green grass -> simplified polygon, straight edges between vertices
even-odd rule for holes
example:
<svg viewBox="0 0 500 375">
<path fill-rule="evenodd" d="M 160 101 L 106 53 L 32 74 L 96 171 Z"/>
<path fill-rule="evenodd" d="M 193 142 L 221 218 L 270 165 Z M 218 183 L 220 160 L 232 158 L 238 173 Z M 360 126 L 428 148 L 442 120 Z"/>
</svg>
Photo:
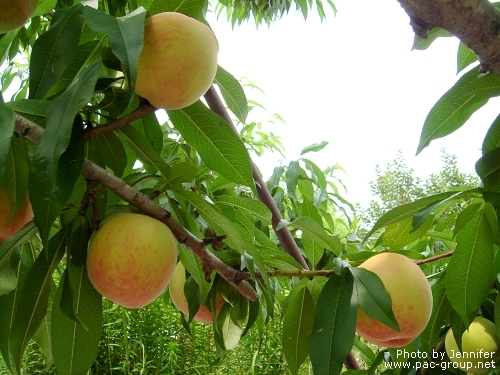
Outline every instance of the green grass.
<svg viewBox="0 0 500 375">
<path fill-rule="evenodd" d="M 237 348 L 229 353 L 221 360 L 218 355 L 215 347 L 211 325 L 195 322 L 191 322 L 191 335 L 180 324 L 180 313 L 171 305 L 170 301 L 159 298 L 149 306 L 135 310 L 125 309 L 106 300 L 103 301 L 103 326 L 97 359 L 88 373 L 94 375 L 132 374 L 163 375 L 203 375 L 220 374 L 235 375 L 256 374 L 281 375 L 289 374 L 281 348 L 281 336 L 280 319 L 276 318 L 265 326 L 262 338 L 256 329 L 252 329 L 240 342 Z M 44 356 L 37 344 L 33 342 L 27 347 L 22 370 L 24 374 L 58 374 L 54 366 L 47 370 Z M 0 375 L 10 374 L 0 356 Z M 313 374 L 306 363 L 299 374 Z"/>
</svg>

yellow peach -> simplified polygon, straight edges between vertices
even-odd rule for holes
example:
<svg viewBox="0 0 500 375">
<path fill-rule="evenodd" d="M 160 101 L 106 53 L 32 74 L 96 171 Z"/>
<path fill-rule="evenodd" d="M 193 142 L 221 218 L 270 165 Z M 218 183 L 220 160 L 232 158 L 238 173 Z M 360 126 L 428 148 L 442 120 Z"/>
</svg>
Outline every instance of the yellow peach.
<svg viewBox="0 0 500 375">
<path fill-rule="evenodd" d="M 407 345 L 420 335 L 428 323 L 432 311 L 433 301 L 430 285 L 421 269 L 409 258 L 399 254 L 386 252 L 378 254 L 368 259 L 359 267 L 374 272 L 380 278 L 391 297 L 393 312 L 400 328 L 399 332 L 368 316 L 362 309 L 358 306 L 356 329 L 359 335 L 375 345 L 391 348 Z"/>
<path fill-rule="evenodd" d="M 171 300 L 178 310 L 188 317 L 189 314 L 188 302 L 184 293 L 184 287 L 186 280 L 185 269 L 181 262 L 179 262 L 175 268 L 173 277 L 169 286 L 169 292 Z M 205 323 L 212 323 L 212 313 L 207 306 L 201 305 L 193 319 Z M 221 295 L 217 295 L 216 304 L 216 315 L 218 315 L 225 302 Z"/>
<path fill-rule="evenodd" d="M 453 335 L 451 327 L 445 337 L 445 346 L 448 357 L 454 363 L 462 370 L 471 374 L 482 374 L 495 367 L 495 361 L 499 359 L 500 340 L 496 333 L 495 324 L 479 315 L 473 321 L 467 330 L 462 334 L 462 350 L 460 351 Z"/>
<path fill-rule="evenodd" d="M 0 9 L 2 9 L 0 13 L 0 33 L 4 33 L 21 27 L 27 23 L 34 14 L 37 8 L 38 0 L 0 0 Z"/>
<path fill-rule="evenodd" d="M 97 291 L 110 300 L 125 307 L 134 308 L 140 308 L 150 303 L 163 293 L 171 279 L 177 260 L 177 246 L 173 235 L 169 228 L 161 222 L 151 217 L 135 213 L 121 213 L 110 216 L 102 222 L 100 228 L 93 232 L 88 245 L 87 266 L 89 279 Z"/>
<path fill-rule="evenodd" d="M 14 206 L 14 202 L 3 186 L 0 190 L 0 243 L 4 241 L 6 238 L 10 237 L 16 233 L 30 221 L 33 219 L 33 213 L 31 205 L 27 195 L 25 199 L 19 208 L 16 214 L 12 217 Z"/>
<path fill-rule="evenodd" d="M 135 93 L 146 99 L 155 107 L 166 109 L 178 109 L 191 105 L 201 97 L 208 89 L 214 80 L 217 68 L 218 43 L 211 29 L 206 25 L 192 18 L 176 12 L 164 12 L 152 16 L 146 20 L 144 35 L 144 45 L 139 57 Z"/>
</svg>

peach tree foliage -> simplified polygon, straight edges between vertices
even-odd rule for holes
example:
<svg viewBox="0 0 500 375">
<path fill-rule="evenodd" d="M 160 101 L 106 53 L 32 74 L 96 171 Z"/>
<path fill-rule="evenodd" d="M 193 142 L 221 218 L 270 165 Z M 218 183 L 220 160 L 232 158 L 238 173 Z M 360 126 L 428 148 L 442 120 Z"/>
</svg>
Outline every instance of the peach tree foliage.
<svg viewBox="0 0 500 375">
<path fill-rule="evenodd" d="M 135 78 L 145 17 L 164 11 L 177 11 L 203 21 L 208 4 L 201 0 L 179 1 L 98 1 L 98 10 L 75 0 L 42 0 L 30 25 L 1 35 L 2 89 L 8 88 L 16 74 L 16 67 L 28 61 L 28 76 L 21 75 L 21 86 L 13 98 L 0 102 L 0 183 L 20 198 L 28 190 L 35 215 L 34 221 L 0 245 L 0 351 L 12 373 L 20 373 L 23 354 L 30 340 L 37 340 L 60 373 L 86 373 L 95 359 L 101 330 L 102 298 L 88 281 L 85 265 L 88 238 L 98 219 L 116 212 L 156 212 L 148 200 L 172 214 L 168 222 L 179 239 L 190 239 L 179 247 L 180 258 L 190 275 L 186 291 L 192 314 L 202 300 L 213 306 L 217 287 L 228 301 L 213 326 L 214 341 L 221 355 L 236 346 L 249 329 L 261 330 L 268 319 L 283 319 L 282 349 L 291 373 L 296 373 L 309 356 L 315 374 L 341 374 L 344 361 L 354 353 L 362 366 L 374 372 L 388 354 L 396 361 L 395 349 L 376 351 L 355 335 L 356 303 L 363 307 L 368 315 L 394 326 L 390 297 L 376 275 L 353 268 L 380 250 L 399 252 L 419 261 L 432 284 L 434 305 L 430 323 L 418 339 L 404 349 L 429 353 L 443 338 L 443 327 L 452 324 L 457 338 L 479 310 L 493 321 L 500 311 L 495 289 L 491 289 L 499 269 L 498 182 L 499 121 L 495 121 L 486 136 L 477 170 L 483 186 L 459 189 L 424 197 L 389 211 L 378 220 L 363 241 L 356 236 L 357 221 L 351 217 L 350 207 L 333 181 L 335 168 L 321 170 L 306 154 L 323 150 L 326 142 L 304 148 L 300 159 L 276 168 L 268 182 L 257 182 L 247 145 L 230 126 L 231 119 L 213 105 L 213 95 L 186 108 L 167 111 L 168 121 L 160 124 L 151 107 L 133 94 L 133 81 L 125 82 L 121 72 Z M 435 138 L 447 135 L 461 126 L 473 112 L 498 93 L 498 75 L 480 75 L 474 66 L 435 105 L 424 124 L 419 152 Z M 214 82 L 233 118 L 245 125 L 249 105 L 239 81 L 220 66 Z M 240 293 L 241 281 L 218 276 L 239 269 L 258 298 L 247 298 Z M 208 250 L 219 262 L 207 283 L 200 255 Z M 96 184 L 89 174 L 105 169 L 116 178 Z M 459 65 L 463 70 L 474 58 L 462 45 L 459 50 Z M 472 202 L 464 209 L 448 216 L 448 206 L 466 198 Z M 275 278 L 305 275 L 310 277 L 288 279 L 286 294 Z M 37 137 L 19 130 L 25 123 L 39 132 Z M 141 192 L 144 200 L 131 199 L 124 192 Z M 452 252 L 453 256 L 426 263 L 426 259 Z M 356 371 L 352 360 L 346 364 L 349 371 Z M 190 318 L 182 316 L 187 330 Z M 282 233 L 290 233 L 291 243 Z"/>
</svg>

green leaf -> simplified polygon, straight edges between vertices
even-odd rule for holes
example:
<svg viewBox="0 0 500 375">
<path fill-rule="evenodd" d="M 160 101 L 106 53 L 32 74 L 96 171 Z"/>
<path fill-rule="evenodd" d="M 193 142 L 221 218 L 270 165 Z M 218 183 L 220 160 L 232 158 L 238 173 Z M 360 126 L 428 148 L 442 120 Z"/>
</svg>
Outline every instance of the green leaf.
<svg viewBox="0 0 500 375">
<path fill-rule="evenodd" d="M 164 175 L 165 179 L 164 186 L 186 183 L 191 182 L 196 178 L 198 171 L 197 167 L 192 164 L 188 162 L 178 162 L 172 166 L 168 172 L 165 176 Z"/>
<path fill-rule="evenodd" d="M 0 243 L 0 272 L 10 256 L 12 250 L 34 236 L 38 230 L 35 225 L 33 221 L 31 221 L 15 234 L 7 239 Z"/>
<path fill-rule="evenodd" d="M 201 302 L 206 302 L 210 288 L 210 284 L 206 282 L 205 277 L 201 263 L 198 257 L 196 257 L 192 251 L 188 250 L 181 246 L 179 246 L 179 254 L 180 260 L 185 268 L 196 282 L 198 284 L 200 291 Z"/>
<path fill-rule="evenodd" d="M 462 42 L 460 42 L 459 45 L 457 53 L 457 74 L 459 73 L 471 64 L 477 61 L 477 55 Z"/>
<path fill-rule="evenodd" d="M 228 107 L 238 119 L 243 123 L 245 123 L 248 113 L 248 102 L 244 91 L 241 85 L 235 77 L 218 65 L 215 81 L 221 92 L 222 96 Z"/>
<path fill-rule="evenodd" d="M 100 158 L 104 164 L 112 170 L 117 177 L 122 177 L 124 172 L 127 165 L 127 156 L 123 145 L 120 140 L 115 133 L 111 132 L 103 135 L 95 139 L 99 153 Z"/>
<path fill-rule="evenodd" d="M 328 141 L 323 141 L 319 143 L 315 143 L 304 148 L 302 150 L 300 154 L 301 156 L 307 153 L 312 152 L 317 152 L 321 150 L 326 147 L 329 143 Z"/>
<path fill-rule="evenodd" d="M 261 221 L 265 225 L 271 225 L 271 219 L 272 215 L 269 209 L 266 205 L 259 201 L 252 199 L 239 197 L 235 197 L 226 195 L 222 195 L 217 198 L 217 202 L 241 210 L 241 211 L 250 215 L 254 218 Z"/>
<path fill-rule="evenodd" d="M 143 135 L 146 140 L 150 143 L 151 147 L 157 154 L 161 154 L 163 146 L 163 131 L 158 121 L 158 119 L 154 113 L 151 113 L 131 123 L 132 127 L 136 129 L 139 133 Z M 135 101 L 131 101 L 131 106 L 135 106 Z M 129 105 L 129 109 L 131 109 Z"/>
<path fill-rule="evenodd" d="M 450 134 L 461 127 L 470 117 L 475 111 L 487 103 L 491 93 L 492 86 L 494 87 L 495 95 L 499 95 L 500 78 L 493 74 L 489 74 L 479 79 L 477 69 L 472 69 L 461 77 L 456 84 L 443 95 L 435 104 L 429 113 L 424 123 L 419 144 L 417 148 L 417 154 L 430 144 L 432 140 L 443 137 Z"/>
<path fill-rule="evenodd" d="M 66 90 L 71 83 L 78 77 L 86 67 L 100 60 L 101 56 L 100 52 L 104 39 L 99 40 L 93 40 L 78 46 L 77 47 L 72 58 L 67 67 L 59 78 L 43 97 L 47 99 L 52 99 Z"/>
<path fill-rule="evenodd" d="M 74 185 L 81 171 L 83 160 L 83 122 L 77 115 L 81 108 L 89 102 L 92 96 L 94 87 L 101 67 L 100 62 L 86 68 L 78 78 L 69 86 L 67 90 L 51 102 L 47 110 L 47 126 L 36 151 L 31 164 L 29 182 L 30 197 L 35 215 L 35 221 L 40 231 L 42 241 L 45 245 L 49 236 L 50 228 L 69 198 Z"/>
<path fill-rule="evenodd" d="M 302 231 L 303 236 L 307 236 L 320 245 L 336 254 L 340 253 L 341 249 L 341 244 L 339 238 L 336 236 L 328 234 L 322 226 L 313 219 L 308 217 L 302 217 L 289 224 L 293 227 Z"/>
<path fill-rule="evenodd" d="M 29 342 L 38 329 L 46 313 L 51 289 L 52 275 L 58 265 L 64 254 L 65 250 L 66 231 L 63 229 L 53 236 L 49 242 L 47 247 L 39 254 L 35 262 L 29 271 L 24 282 L 19 287 L 19 304 L 15 312 L 10 334 L 10 355 L 18 368 L 18 373 L 21 365 L 24 352 Z"/>
<path fill-rule="evenodd" d="M 290 198 L 295 201 L 297 200 L 296 193 L 300 171 L 301 171 L 300 165 L 298 161 L 291 161 L 288 166 L 286 170 L 286 179 L 287 191 Z"/>
<path fill-rule="evenodd" d="M 16 370 L 21 365 L 16 363 L 16 359 L 12 355 L 13 345 L 12 347 L 11 333 L 14 329 L 13 323 L 16 316 L 19 304 L 21 286 L 6 295 L 0 296 L 0 349 L 3 355 L 3 359 L 10 371 L 14 374 L 21 374 Z M 18 266 L 17 271 L 18 287 L 24 284 L 29 270 L 33 262 L 28 252 L 25 251 L 21 253 L 21 259 Z"/>
<path fill-rule="evenodd" d="M 233 248 L 242 254 L 254 242 L 248 236 L 244 230 L 221 214 L 217 209 L 200 196 L 198 194 L 182 189 L 173 189 L 174 193 L 178 196 L 182 197 L 194 206 L 198 212 L 216 232 L 217 236 L 226 235 L 227 237 L 225 241 Z"/>
<path fill-rule="evenodd" d="M 34 15 L 34 17 L 44 15 L 52 11 L 56 5 L 57 4 L 57 0 L 39 0 L 38 5 L 38 6 Z"/>
<path fill-rule="evenodd" d="M 54 14 L 49 30 L 41 35 L 34 43 L 30 63 L 29 97 L 32 99 L 42 99 L 47 92 L 63 73 L 70 63 L 76 49 L 77 48 L 84 22 L 82 4 L 77 4 L 73 6 L 57 10 Z"/>
<path fill-rule="evenodd" d="M 14 203 L 14 210 L 11 217 L 16 214 L 26 198 L 28 190 L 29 165 L 30 161 L 29 156 L 29 151 L 24 137 L 17 135 L 13 136 L 6 162 L 5 167 L 4 181 L 9 181 L 3 185 Z"/>
<path fill-rule="evenodd" d="M 402 221 L 389 225 L 384 232 L 383 239 L 383 244 L 388 247 L 392 252 L 403 248 L 407 245 L 420 238 L 424 235 L 431 226 L 433 222 L 433 216 L 432 214 L 427 217 L 424 225 L 421 225 L 417 230 L 413 230 L 413 218 L 409 217 Z"/>
<path fill-rule="evenodd" d="M 51 102 L 47 100 L 27 99 L 20 100 L 16 100 L 11 102 L 6 103 L 7 106 L 16 112 L 26 117 L 35 117 L 44 118 L 46 114 L 46 111 Z"/>
<path fill-rule="evenodd" d="M 195 0 L 153 0 L 150 5 L 148 9 L 148 14 L 153 15 L 159 13 L 168 11 L 181 13 L 194 18 L 200 18 L 205 5 L 205 1 Z"/>
<path fill-rule="evenodd" d="M 352 267 L 350 270 L 354 278 L 355 284 L 355 288 L 358 305 L 367 315 L 374 319 L 399 332 L 399 326 L 392 310 L 392 300 L 390 295 L 385 288 L 384 284 L 376 274 L 368 270 L 361 268 L 356 268 Z"/>
<path fill-rule="evenodd" d="M 223 349 L 230 350 L 235 349 L 239 342 L 244 329 L 242 320 L 238 310 L 240 307 L 239 303 L 235 303 L 234 307 L 227 303 L 223 305 L 223 306 L 217 318 L 217 327 L 222 337 L 223 343 Z M 240 301 L 244 296 L 238 299 Z"/>
<path fill-rule="evenodd" d="M 489 191 L 494 192 L 500 190 L 500 147 L 493 150 L 486 152 L 476 163 L 475 168 L 477 173 L 481 179 L 483 183 L 485 191 Z"/>
<path fill-rule="evenodd" d="M 424 351 L 428 352 L 437 345 L 441 338 L 441 331 L 445 321 L 453 309 L 446 295 L 445 280 L 445 276 L 444 274 L 439 277 L 436 283 L 432 286 L 433 306 L 429 322 L 420 337 L 420 339 L 424 348 Z"/>
<path fill-rule="evenodd" d="M 245 146 L 238 136 L 223 119 L 214 113 L 199 101 L 192 105 L 182 109 L 166 111 L 174 126 L 181 134 L 186 141 L 197 150 L 206 166 L 233 182 L 247 186 L 256 194 L 250 158 Z"/>
<path fill-rule="evenodd" d="M 319 244 L 308 236 L 303 236 L 302 240 L 304 249 L 307 259 L 314 268 L 318 263 L 322 257 L 324 253 L 324 247 Z M 308 217 L 312 219 L 321 225 L 322 221 L 321 216 L 318 210 L 308 199 L 304 197 L 302 204 L 300 207 L 300 212 L 302 217 Z"/>
<path fill-rule="evenodd" d="M 201 305 L 201 288 L 193 277 L 188 277 L 184 285 L 183 291 L 186 298 L 188 302 L 188 323 L 191 322 L 194 317 L 199 309 Z"/>
<path fill-rule="evenodd" d="M 423 38 L 416 34 L 415 33 L 414 42 L 412 49 L 420 50 L 424 50 L 428 48 L 437 38 L 442 37 L 450 37 L 454 35 L 447 31 L 437 27 L 427 31 L 427 38 Z"/>
<path fill-rule="evenodd" d="M 485 154 L 496 149 L 500 147 L 500 114 L 495 119 L 490 127 L 487 132 L 482 145 L 482 153 Z"/>
<path fill-rule="evenodd" d="M 368 232 L 363 241 L 365 241 L 374 233 L 378 230 L 389 225 L 402 221 L 418 213 L 429 206 L 439 202 L 444 202 L 450 199 L 463 199 L 469 196 L 476 195 L 478 194 L 478 190 L 474 189 L 460 192 L 454 191 L 450 191 L 419 199 L 413 202 L 392 209 L 380 217 L 375 224 L 372 229 Z"/>
<path fill-rule="evenodd" d="M 341 372 L 345 358 L 353 346 L 356 322 L 356 305 L 352 303 L 353 287 L 353 277 L 351 273 L 348 269 L 344 269 L 341 275 L 333 274 L 328 280 L 324 286 L 317 303 L 315 310 L 313 326 L 309 346 L 309 355 L 315 375 L 337 375 Z"/>
<path fill-rule="evenodd" d="M 15 123 L 15 119 L 14 112 L 7 106 L 5 104 L 2 99 L 1 92 L 0 95 L 0 188 L 3 184 L 5 169 L 5 167 L 10 148 L 11 143 L 11 139 L 14 134 Z"/>
<path fill-rule="evenodd" d="M 127 77 L 129 77 L 130 91 L 133 93 L 137 76 L 137 67 L 140 53 L 143 47 L 144 31 L 144 24 L 146 13 L 145 9 L 141 7 L 135 10 L 131 13 L 122 17 L 114 17 L 86 5 L 83 13 L 86 22 L 91 29 L 108 35 L 112 51 L 121 62 L 125 68 Z"/>
<path fill-rule="evenodd" d="M 3 35 L 3 36 L 0 40 L 0 66 L 4 61 L 7 57 L 8 52 L 11 46 L 12 41 L 14 40 L 18 33 L 19 33 L 20 29 L 16 29 L 9 32 Z"/>
<path fill-rule="evenodd" d="M 169 173 L 170 167 L 153 148 L 146 138 L 137 130 L 134 127 L 128 126 L 122 128 L 117 131 L 127 142 L 131 149 L 134 151 L 141 162 L 146 163 L 157 168 L 160 173 L 165 176 Z"/>
<path fill-rule="evenodd" d="M 285 357 L 292 374 L 296 374 L 308 355 L 308 344 L 312 329 L 314 313 L 314 301 L 306 285 L 300 284 L 292 290 L 289 298 L 289 303 L 283 318 L 282 341 L 282 346 Z"/>
<path fill-rule="evenodd" d="M 494 318 L 497 335 L 500 337 L 500 293 L 496 295 L 494 306 Z"/>
<path fill-rule="evenodd" d="M 446 290 L 447 296 L 452 306 L 457 312 L 467 326 L 470 324 L 469 319 L 470 313 L 478 308 L 486 297 L 488 293 L 494 278 L 494 271 L 493 267 L 494 253 L 491 228 L 489 222 L 483 209 L 476 214 L 464 228 L 459 231 L 456 237 L 457 246 L 454 253 L 450 259 L 446 272 Z"/>
<path fill-rule="evenodd" d="M 76 322 L 65 315 L 60 309 L 62 294 L 62 282 L 57 292 L 52 310 L 51 322 L 51 331 L 54 361 L 59 374 L 85 374 L 97 357 L 102 323 L 102 297 L 94 288 L 88 279 L 86 267 L 78 267 L 71 264 L 65 271 L 69 276 L 69 284 L 72 289 L 74 297 L 73 302 L 73 308 L 82 324 Z"/>
</svg>

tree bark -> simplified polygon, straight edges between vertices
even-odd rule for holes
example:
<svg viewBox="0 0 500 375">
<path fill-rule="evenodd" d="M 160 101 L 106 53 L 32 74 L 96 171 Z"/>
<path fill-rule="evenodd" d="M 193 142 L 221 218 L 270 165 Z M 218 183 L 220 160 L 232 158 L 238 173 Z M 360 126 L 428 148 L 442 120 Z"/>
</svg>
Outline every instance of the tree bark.
<svg viewBox="0 0 500 375">
<path fill-rule="evenodd" d="M 448 31 L 457 37 L 477 55 L 483 71 L 488 72 L 500 73 L 500 10 L 486 0 L 398 0 L 410 18 L 410 23 L 415 33 L 426 39 L 428 30 L 438 27 Z"/>
</svg>

